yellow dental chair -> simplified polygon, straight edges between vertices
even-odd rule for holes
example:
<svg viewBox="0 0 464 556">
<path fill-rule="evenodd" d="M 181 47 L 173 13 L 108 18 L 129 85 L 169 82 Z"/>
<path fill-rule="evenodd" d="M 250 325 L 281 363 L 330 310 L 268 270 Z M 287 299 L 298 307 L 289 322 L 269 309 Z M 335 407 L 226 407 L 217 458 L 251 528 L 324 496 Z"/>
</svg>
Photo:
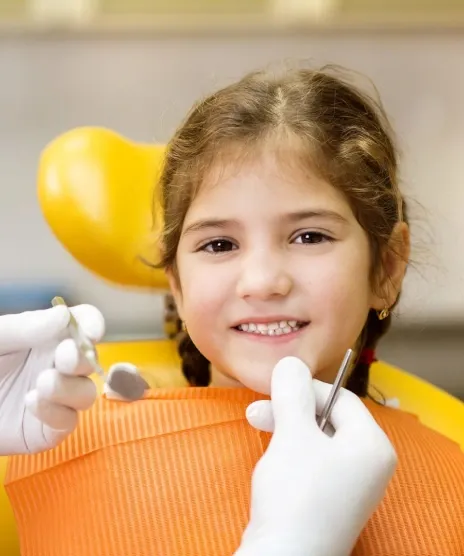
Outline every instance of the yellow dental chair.
<svg viewBox="0 0 464 556">
<path fill-rule="evenodd" d="M 130 288 L 137 288 L 165 294 L 165 339 L 109 343 L 103 343 L 97 347 L 103 367 L 108 368 L 112 363 L 123 360 L 131 361 L 139 367 L 152 387 L 186 384 L 181 372 L 174 339 L 180 324 L 164 273 L 149 267 L 143 260 L 157 261 L 156 240 L 162 224 L 161 215 L 156 193 L 156 182 L 163 162 L 164 146 L 134 143 L 112 131 L 100 128 L 78 128 L 63 134 L 46 146 L 40 160 L 38 176 L 38 197 L 43 214 L 55 236 L 75 259 L 90 271 L 111 283 Z M 397 398 L 401 409 L 416 414 L 424 424 L 457 442 L 464 450 L 464 404 L 443 391 L 424 381 L 384 362 L 378 362 L 372 365 L 371 384 L 387 398 Z M 5 491 L 0 487 L 0 524 L 7 533 L 0 536 L 0 555 L 17 556 L 19 551 L 13 516 Z M 8 458 L 0 458 L 0 479 L 2 483 Z"/>
</svg>

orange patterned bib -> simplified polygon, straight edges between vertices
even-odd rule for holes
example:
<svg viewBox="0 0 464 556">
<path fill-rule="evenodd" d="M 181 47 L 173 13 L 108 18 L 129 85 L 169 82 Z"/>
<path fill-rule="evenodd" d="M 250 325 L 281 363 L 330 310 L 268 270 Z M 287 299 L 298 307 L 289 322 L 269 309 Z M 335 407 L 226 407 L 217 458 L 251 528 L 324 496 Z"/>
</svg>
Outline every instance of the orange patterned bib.
<svg viewBox="0 0 464 556">
<path fill-rule="evenodd" d="M 237 548 L 248 519 L 251 473 L 269 443 L 269 435 L 250 428 L 244 416 L 248 403 L 265 398 L 246 389 L 200 388 L 152 389 L 143 400 L 130 404 L 100 399 L 93 408 L 81 415 L 78 429 L 57 448 L 38 455 L 11 457 L 5 485 L 17 520 L 22 556 L 231 556 Z M 366 401 L 368 408 L 394 444 L 399 457 L 399 466 L 385 498 L 361 535 L 353 554 L 357 556 L 464 556 L 464 454 L 457 445 L 422 425 L 414 416 Z"/>
</svg>

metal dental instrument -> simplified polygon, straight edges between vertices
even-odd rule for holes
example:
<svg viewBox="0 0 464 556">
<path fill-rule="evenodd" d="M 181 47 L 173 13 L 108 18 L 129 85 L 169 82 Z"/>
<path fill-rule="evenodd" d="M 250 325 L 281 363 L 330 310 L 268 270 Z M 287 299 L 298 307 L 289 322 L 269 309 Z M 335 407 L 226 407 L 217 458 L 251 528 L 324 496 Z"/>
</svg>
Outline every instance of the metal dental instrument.
<svg viewBox="0 0 464 556">
<path fill-rule="evenodd" d="M 342 387 L 343 381 L 350 366 L 350 364 L 353 354 L 353 350 L 349 349 L 345 355 L 334 382 L 328 398 L 319 418 L 318 416 L 317 423 L 323 432 L 324 431 L 329 420 L 333 408 L 337 400 L 340 388 Z"/>
<path fill-rule="evenodd" d="M 69 316 L 69 329 L 71 337 L 75 342 L 79 351 L 86 359 L 93 369 L 112 390 L 127 400 L 135 401 L 139 399 L 143 396 L 144 392 L 149 386 L 147 382 L 138 374 L 129 371 L 126 364 L 121 363 L 112 371 L 111 375 L 107 376 L 98 361 L 98 356 L 95 347 L 89 338 L 86 337 L 77 321 L 62 297 L 57 296 L 51 302 L 52 306 L 63 305 L 68 308 Z"/>
</svg>

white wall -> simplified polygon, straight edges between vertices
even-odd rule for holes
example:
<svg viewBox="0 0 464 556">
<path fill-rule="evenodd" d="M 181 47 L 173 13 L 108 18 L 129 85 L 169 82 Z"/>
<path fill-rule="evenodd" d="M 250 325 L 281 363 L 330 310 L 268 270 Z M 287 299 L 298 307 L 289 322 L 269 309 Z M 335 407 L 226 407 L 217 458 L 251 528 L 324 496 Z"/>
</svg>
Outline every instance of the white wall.
<svg viewBox="0 0 464 556">
<path fill-rule="evenodd" d="M 419 272 L 411 271 L 408 277 L 402 312 L 402 321 L 426 323 L 455 320 L 464 322 L 464 256 L 462 246 L 464 225 L 461 213 L 464 201 L 464 36 L 446 34 L 325 33 L 308 36 L 264 36 L 253 38 L 246 35 L 202 38 L 175 36 L 143 38 L 131 37 L 0 37 L 0 230 L 1 278 L 6 281 L 61 280 L 71 286 L 80 300 L 97 304 L 107 316 L 109 332 L 160 332 L 160 300 L 152 295 L 123 291 L 103 283 L 79 267 L 57 243 L 42 219 L 35 197 L 35 173 L 40 150 L 56 135 L 74 126 L 102 124 L 138 140 L 165 141 L 190 105 L 198 96 L 255 68 L 274 61 L 289 59 L 312 59 L 316 63 L 335 62 L 363 72 L 372 78 L 380 91 L 403 145 L 404 160 L 403 177 L 405 192 L 417 201 L 412 207 L 415 240 L 426 248 L 416 251 Z"/>
</svg>

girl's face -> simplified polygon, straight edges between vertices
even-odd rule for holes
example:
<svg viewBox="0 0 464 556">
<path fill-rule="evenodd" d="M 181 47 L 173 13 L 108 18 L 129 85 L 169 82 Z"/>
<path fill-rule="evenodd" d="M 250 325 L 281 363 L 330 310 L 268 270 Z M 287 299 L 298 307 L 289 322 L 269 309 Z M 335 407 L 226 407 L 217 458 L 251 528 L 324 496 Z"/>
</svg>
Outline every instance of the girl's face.
<svg viewBox="0 0 464 556">
<path fill-rule="evenodd" d="M 211 363 L 214 386 L 245 386 L 260 393 L 269 394 L 272 369 L 283 356 L 292 355 L 301 358 L 321 380 L 332 382 L 347 349 L 355 345 L 364 325 L 370 308 L 383 309 L 386 302 L 373 292 L 370 283 L 370 250 L 367 236 L 355 218 L 343 194 L 312 173 L 278 165 L 275 158 L 268 154 L 256 158 L 232 172 L 227 170 L 209 176 L 189 209 L 185 219 L 177 254 L 179 284 L 171 277 L 171 284 L 180 314 L 194 343 Z"/>
</svg>

